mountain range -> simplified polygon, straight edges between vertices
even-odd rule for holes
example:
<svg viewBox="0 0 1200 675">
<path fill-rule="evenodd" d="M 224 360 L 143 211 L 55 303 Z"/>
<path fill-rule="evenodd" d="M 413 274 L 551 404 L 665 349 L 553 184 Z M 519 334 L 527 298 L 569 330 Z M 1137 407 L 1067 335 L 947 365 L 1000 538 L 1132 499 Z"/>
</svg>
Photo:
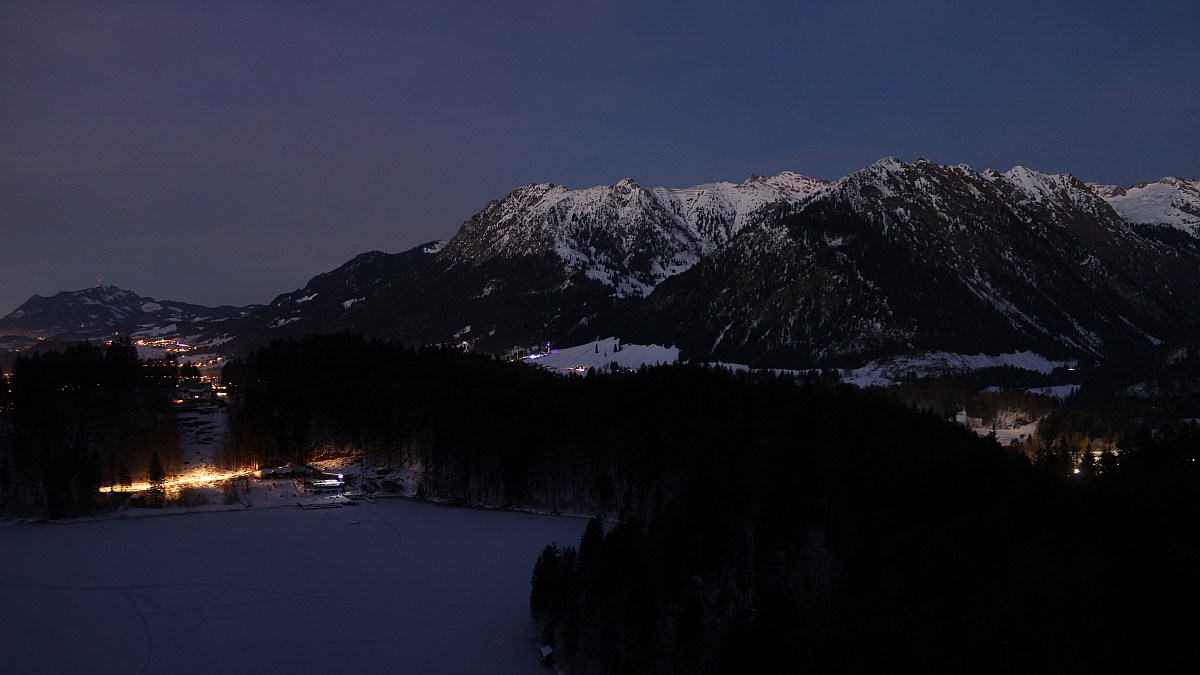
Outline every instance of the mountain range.
<svg viewBox="0 0 1200 675">
<path fill-rule="evenodd" d="M 226 353 L 242 353 L 275 338 L 344 330 L 411 343 L 460 343 L 495 351 L 552 341 L 569 344 L 613 334 L 635 342 L 679 345 L 685 358 L 781 367 L 852 366 L 900 354 L 1033 352 L 1055 359 L 1109 359 L 1167 341 L 1195 338 L 1200 320 L 1200 181 L 1171 178 L 1124 187 L 1084 183 L 1069 175 L 1047 175 L 1020 166 L 1006 172 L 886 158 L 831 183 L 790 173 L 676 189 L 643 187 L 632 179 L 576 191 L 548 183 L 525 185 L 480 210 L 444 245 L 435 241 L 402 253 L 367 252 L 262 306 L 207 308 L 146 298 L 108 286 L 34 298 L 0 321 L 0 334 L 100 336 L 116 332 L 168 334 Z"/>
<path fill-rule="evenodd" d="M 191 336 L 209 331 L 213 325 L 261 310 L 262 305 L 210 307 L 168 300 L 161 301 L 107 284 L 99 284 L 94 287 L 73 291 L 63 291 L 49 297 L 34 295 L 14 311 L 0 319 L 0 334 L 25 336 L 31 338 L 53 338 L 59 341 L 105 339 L 117 334 Z"/>
</svg>

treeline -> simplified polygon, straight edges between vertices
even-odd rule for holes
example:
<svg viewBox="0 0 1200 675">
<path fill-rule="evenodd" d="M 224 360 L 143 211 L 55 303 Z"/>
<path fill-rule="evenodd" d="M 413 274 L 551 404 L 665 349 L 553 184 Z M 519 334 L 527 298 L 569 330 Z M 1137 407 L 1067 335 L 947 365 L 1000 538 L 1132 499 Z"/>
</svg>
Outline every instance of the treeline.
<svg viewBox="0 0 1200 675">
<path fill-rule="evenodd" d="M 701 673 L 764 672 L 786 663 L 785 670 L 824 672 L 1185 672 L 1193 662 L 1191 637 L 1200 624 L 1197 526 L 1200 522 L 1200 427 L 1189 425 L 1152 432 L 1146 428 L 1127 443 L 1120 462 L 1103 467 L 1093 461 L 1054 457 L 1037 466 L 922 419 L 852 396 L 836 396 L 818 409 L 830 414 L 809 436 L 795 439 L 789 452 L 822 458 L 777 475 L 773 466 L 730 462 L 721 476 L 689 475 L 655 513 L 624 519 L 607 533 L 597 520 L 589 523 L 577 547 L 547 546 L 533 568 L 530 607 L 544 643 L 553 646 L 552 660 L 572 673 Z"/>
<path fill-rule="evenodd" d="M 343 333 L 277 341 L 225 366 L 222 380 L 238 398 L 230 414 L 231 438 L 226 450 L 228 464 L 256 466 L 285 462 L 304 462 L 326 455 L 364 457 L 368 463 L 422 465 L 424 494 L 431 497 L 496 506 L 531 506 L 526 489 L 530 482 L 524 474 L 531 457 L 569 434 L 558 412 L 563 403 L 556 393 L 567 383 L 539 370 L 441 348 L 411 348 Z M 580 486 L 568 476 L 549 488 L 571 494 Z M 586 500 L 584 488 L 560 501 Z"/>
<path fill-rule="evenodd" d="M 786 377 L 737 375 L 723 370 L 681 365 L 568 379 L 526 366 L 450 349 L 415 349 L 342 334 L 278 341 L 226 366 L 223 377 L 241 401 L 233 410 L 231 452 L 249 464 L 310 460 L 323 453 L 363 453 L 373 461 L 409 462 L 423 467 L 422 490 L 427 496 L 484 505 L 608 514 L 645 511 L 653 501 L 665 499 L 688 473 L 732 463 L 761 462 L 760 447 L 786 465 L 794 439 L 810 434 L 809 398 L 826 389 L 814 382 L 801 386 Z"/>
<path fill-rule="evenodd" d="M 821 672 L 868 665 L 873 653 L 855 644 L 859 639 L 889 648 L 893 658 L 919 645 L 895 639 L 917 619 L 927 630 L 951 640 L 977 599 L 1000 599 L 982 573 L 989 549 L 964 549 L 956 535 L 970 531 L 972 543 L 988 536 L 970 529 L 1000 527 L 985 521 L 989 508 L 1024 508 L 1010 491 L 1045 490 L 1041 475 L 1027 461 L 931 414 L 916 411 L 885 397 L 805 383 L 734 381 L 722 385 L 731 398 L 764 396 L 772 404 L 751 406 L 733 416 L 726 451 L 688 457 L 677 479 L 637 515 L 628 515 L 606 535 L 589 526 L 578 549 L 552 547 L 544 551 L 534 570 L 531 610 L 559 663 L 574 672 L 756 672 L 784 662 Z"/>
<path fill-rule="evenodd" d="M 105 506 L 98 491 L 100 487 L 145 480 L 155 450 L 162 451 L 165 460 L 178 450 L 177 434 L 164 417 L 169 389 L 176 383 L 182 369 L 171 361 L 142 362 L 128 339 L 115 341 L 105 347 L 83 342 L 59 351 L 42 352 L 15 360 L 0 411 L 0 513 L 61 518 L 90 513 Z"/>
<path fill-rule="evenodd" d="M 737 457 L 746 434 L 786 434 L 785 430 L 754 429 L 754 419 L 787 402 L 771 394 L 770 386 L 730 389 L 740 379 L 727 372 L 681 367 L 567 379 L 537 369 L 449 349 L 414 349 L 342 334 L 276 342 L 226 366 L 223 377 L 242 401 L 233 411 L 231 452 L 248 464 L 309 460 L 319 453 L 362 453 L 374 461 L 407 462 L 423 466 L 422 492 L 431 497 L 495 506 L 616 514 L 649 495 L 687 466 L 686 457 Z"/>
</svg>

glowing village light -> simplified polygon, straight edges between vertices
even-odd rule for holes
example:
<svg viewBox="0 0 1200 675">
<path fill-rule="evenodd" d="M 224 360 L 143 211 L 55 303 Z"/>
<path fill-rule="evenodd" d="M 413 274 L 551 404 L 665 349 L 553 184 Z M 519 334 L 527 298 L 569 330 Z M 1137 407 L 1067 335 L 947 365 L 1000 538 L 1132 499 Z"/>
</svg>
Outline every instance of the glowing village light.
<svg viewBox="0 0 1200 675">
<path fill-rule="evenodd" d="M 215 471 L 198 471 L 163 481 L 162 487 L 170 492 L 185 487 L 205 486 L 254 473 L 249 468 L 244 470 L 219 472 Z M 127 492 L 138 492 L 150 490 L 152 486 L 148 482 L 142 481 L 128 485 L 106 486 L 99 489 L 100 493 Z"/>
</svg>

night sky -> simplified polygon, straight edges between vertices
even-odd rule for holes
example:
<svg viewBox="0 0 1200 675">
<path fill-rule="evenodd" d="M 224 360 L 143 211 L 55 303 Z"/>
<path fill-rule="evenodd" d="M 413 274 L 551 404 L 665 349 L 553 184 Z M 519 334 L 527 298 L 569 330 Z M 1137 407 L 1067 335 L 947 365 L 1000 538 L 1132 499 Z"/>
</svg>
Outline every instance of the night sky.
<svg viewBox="0 0 1200 675">
<path fill-rule="evenodd" d="M 644 185 L 678 187 L 789 170 L 832 180 L 888 155 L 1005 170 L 1015 165 L 1123 185 L 1174 175 L 1200 179 L 1200 2 L 1173 2 L 677 2 L 222 2 L 0 1 L 0 316 L 30 297 L 107 282 L 152 297 L 215 305 L 266 302 L 366 250 L 401 251 L 428 240 L 449 237 L 477 210 L 523 183 L 552 182 L 580 189 L 632 177 Z"/>
</svg>

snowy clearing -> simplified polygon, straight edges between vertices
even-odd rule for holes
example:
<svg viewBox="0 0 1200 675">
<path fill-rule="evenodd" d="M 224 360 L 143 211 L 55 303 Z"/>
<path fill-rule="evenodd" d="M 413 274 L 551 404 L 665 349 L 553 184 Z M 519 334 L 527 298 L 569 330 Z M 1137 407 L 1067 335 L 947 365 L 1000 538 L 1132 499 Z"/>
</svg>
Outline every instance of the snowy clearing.
<svg viewBox="0 0 1200 675">
<path fill-rule="evenodd" d="M 999 444 L 1006 447 L 1014 441 L 1021 443 L 1029 441 L 1036 432 L 1040 418 L 1020 426 L 1008 425 L 999 425 L 995 427 L 985 426 L 980 418 L 971 417 L 960 411 L 956 416 L 955 421 L 973 431 L 981 437 L 986 437 L 994 431 L 996 435 L 996 439 Z"/>
<path fill-rule="evenodd" d="M 931 352 L 915 356 L 899 356 L 872 362 L 860 368 L 841 371 L 842 381 L 862 387 L 875 386 L 887 386 L 903 380 L 907 375 L 934 376 L 956 371 L 964 371 L 1007 366 L 1042 373 L 1049 373 L 1058 367 L 1072 365 L 1073 362 L 1051 360 L 1029 351 L 995 355 L 980 354 L 966 355 L 943 352 Z"/>
<path fill-rule="evenodd" d="M 7 673 L 102 673 L 327 672 L 347 670 L 425 673 L 542 673 L 528 615 L 529 580 L 533 563 L 546 543 L 576 544 L 586 522 L 577 518 L 449 507 L 398 498 L 383 498 L 351 507 L 305 510 L 295 507 L 154 517 L 147 511 L 138 518 L 0 526 L 0 606 L 0 648 Z"/>
<path fill-rule="evenodd" d="M 575 346 L 554 349 L 551 353 L 527 356 L 524 361 L 551 370 L 562 372 L 585 372 L 590 368 L 594 368 L 598 371 L 608 370 L 614 362 L 621 368 L 634 369 L 661 364 L 672 364 L 677 362 L 679 357 L 679 349 L 673 346 L 623 344 L 618 338 L 610 337 Z"/>
</svg>

